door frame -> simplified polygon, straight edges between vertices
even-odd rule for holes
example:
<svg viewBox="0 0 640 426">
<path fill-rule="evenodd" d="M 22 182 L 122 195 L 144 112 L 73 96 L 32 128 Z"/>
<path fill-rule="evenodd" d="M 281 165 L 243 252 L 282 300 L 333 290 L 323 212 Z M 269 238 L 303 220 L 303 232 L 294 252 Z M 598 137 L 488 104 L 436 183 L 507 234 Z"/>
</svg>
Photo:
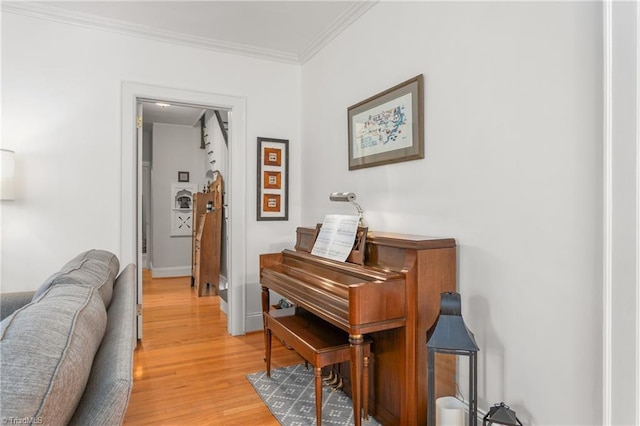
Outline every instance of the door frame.
<svg viewBox="0 0 640 426">
<path fill-rule="evenodd" d="M 230 224 L 229 229 L 228 268 L 228 332 L 232 335 L 240 335 L 245 333 L 245 310 L 246 258 L 246 118 L 246 98 L 239 96 L 232 96 L 157 86 L 125 81 L 122 84 L 121 113 L 121 218 L 120 257 L 123 264 L 133 263 L 140 268 L 138 261 L 141 241 L 139 240 L 141 217 L 140 195 L 138 187 L 142 161 L 142 144 L 136 143 L 136 105 L 139 100 L 158 99 L 185 104 L 190 104 L 211 109 L 221 108 L 229 110 L 229 174 L 226 178 Z M 141 288 L 142 283 L 138 281 L 137 286 Z"/>
<path fill-rule="evenodd" d="M 151 221 L 151 215 L 150 206 L 147 206 L 147 218 L 143 217 L 144 212 L 141 206 L 141 226 L 140 233 L 146 228 L 147 248 L 146 256 L 142 253 L 142 268 L 150 267 L 151 246 L 152 240 L 150 223 Z M 142 180 L 141 184 L 143 196 L 146 191 L 149 195 L 149 203 L 151 200 L 150 194 L 151 178 L 151 161 L 141 161 L 142 169 Z M 145 188 L 145 175 L 148 176 L 147 188 Z M 145 174 L 145 168 L 147 171 Z"/>
</svg>

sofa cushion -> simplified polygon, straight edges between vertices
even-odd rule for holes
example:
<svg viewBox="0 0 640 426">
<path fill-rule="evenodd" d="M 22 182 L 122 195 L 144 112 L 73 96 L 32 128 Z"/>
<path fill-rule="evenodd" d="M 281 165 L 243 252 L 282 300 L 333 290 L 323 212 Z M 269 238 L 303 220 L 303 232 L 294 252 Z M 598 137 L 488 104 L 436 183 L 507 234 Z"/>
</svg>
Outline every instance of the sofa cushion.
<svg viewBox="0 0 640 426">
<path fill-rule="evenodd" d="M 35 300 L 49 288 L 54 285 L 59 284 L 80 284 L 91 285 L 97 289 L 103 301 L 106 309 L 108 308 L 111 301 L 113 290 L 113 284 L 120 268 L 118 259 L 114 254 L 104 250 L 98 250 L 92 249 L 80 254 L 68 262 L 57 272 L 52 275 L 42 283 L 34 295 L 33 300 Z"/>
<path fill-rule="evenodd" d="M 50 288 L 38 299 L 15 312 L 0 323 L 0 401 L 0 418 L 31 419 L 34 423 L 60 425 L 68 423 L 84 391 L 94 358 L 105 331 L 107 319 L 105 307 L 96 289 L 91 286 L 72 284 L 59 284 Z"/>
</svg>

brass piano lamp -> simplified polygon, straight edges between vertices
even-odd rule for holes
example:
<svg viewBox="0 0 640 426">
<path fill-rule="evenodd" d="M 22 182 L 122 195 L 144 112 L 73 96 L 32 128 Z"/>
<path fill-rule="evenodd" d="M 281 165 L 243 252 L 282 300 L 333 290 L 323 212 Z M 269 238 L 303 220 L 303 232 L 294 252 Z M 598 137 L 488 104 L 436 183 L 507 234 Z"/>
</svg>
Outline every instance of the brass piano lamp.
<svg viewBox="0 0 640 426">
<path fill-rule="evenodd" d="M 440 313 L 434 324 L 427 332 L 427 371 L 428 381 L 427 422 L 428 426 L 436 426 L 435 399 L 435 353 L 444 353 L 465 356 L 469 356 L 469 426 L 477 426 L 477 353 L 479 349 L 475 341 L 473 333 L 468 330 L 461 315 L 461 303 L 460 294 L 455 292 L 442 292 L 441 296 Z"/>
<path fill-rule="evenodd" d="M 359 226 L 364 228 L 363 210 L 359 204 L 355 202 L 356 194 L 351 192 L 335 192 L 330 194 L 330 201 L 343 202 L 349 202 L 357 209 L 359 217 Z"/>
</svg>

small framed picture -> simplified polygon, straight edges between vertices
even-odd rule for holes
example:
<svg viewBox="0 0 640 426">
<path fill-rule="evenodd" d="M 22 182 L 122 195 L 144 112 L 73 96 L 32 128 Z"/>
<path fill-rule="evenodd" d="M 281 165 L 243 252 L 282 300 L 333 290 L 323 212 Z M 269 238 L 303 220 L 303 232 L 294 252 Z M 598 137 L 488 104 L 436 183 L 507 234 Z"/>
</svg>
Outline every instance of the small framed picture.
<svg viewBox="0 0 640 426">
<path fill-rule="evenodd" d="M 257 168 L 257 221 L 265 221 L 288 220 L 288 168 L 289 164 L 288 153 L 288 140 L 258 137 Z"/>
<path fill-rule="evenodd" d="M 281 194 L 263 194 L 263 208 L 265 212 L 279 213 L 281 209 Z"/>
<path fill-rule="evenodd" d="M 266 166 L 281 166 L 282 151 L 280 148 L 268 147 L 266 149 L 265 147 L 264 164 Z"/>
<path fill-rule="evenodd" d="M 265 189 L 282 189 L 281 178 L 282 173 L 279 171 L 265 171 L 264 174 L 264 181 L 263 179 Z"/>
<path fill-rule="evenodd" d="M 178 174 L 178 181 L 181 182 L 189 182 L 189 172 L 187 171 L 179 171 Z"/>
</svg>

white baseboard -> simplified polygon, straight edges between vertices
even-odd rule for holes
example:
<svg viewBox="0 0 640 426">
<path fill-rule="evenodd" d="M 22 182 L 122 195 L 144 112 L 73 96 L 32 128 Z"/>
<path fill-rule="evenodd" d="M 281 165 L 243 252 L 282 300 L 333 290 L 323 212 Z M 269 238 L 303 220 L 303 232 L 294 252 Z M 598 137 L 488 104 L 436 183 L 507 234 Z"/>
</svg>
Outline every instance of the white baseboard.
<svg viewBox="0 0 640 426">
<path fill-rule="evenodd" d="M 469 424 L 469 418 L 470 414 L 469 407 L 469 402 L 460 394 L 459 394 L 455 397 L 464 404 L 464 415 L 465 419 L 464 425 Z M 480 410 L 482 409 L 477 408 L 477 415 L 476 413 L 477 420 L 477 424 L 482 424 L 484 417 L 487 413 L 489 411 Z"/>
<path fill-rule="evenodd" d="M 263 330 L 263 316 L 261 311 L 256 313 L 251 313 L 246 315 L 245 320 L 245 332 L 249 332 Z"/>
<path fill-rule="evenodd" d="M 191 266 L 177 267 L 158 268 L 151 266 L 152 277 L 155 278 L 174 277 L 191 276 Z"/>
</svg>

